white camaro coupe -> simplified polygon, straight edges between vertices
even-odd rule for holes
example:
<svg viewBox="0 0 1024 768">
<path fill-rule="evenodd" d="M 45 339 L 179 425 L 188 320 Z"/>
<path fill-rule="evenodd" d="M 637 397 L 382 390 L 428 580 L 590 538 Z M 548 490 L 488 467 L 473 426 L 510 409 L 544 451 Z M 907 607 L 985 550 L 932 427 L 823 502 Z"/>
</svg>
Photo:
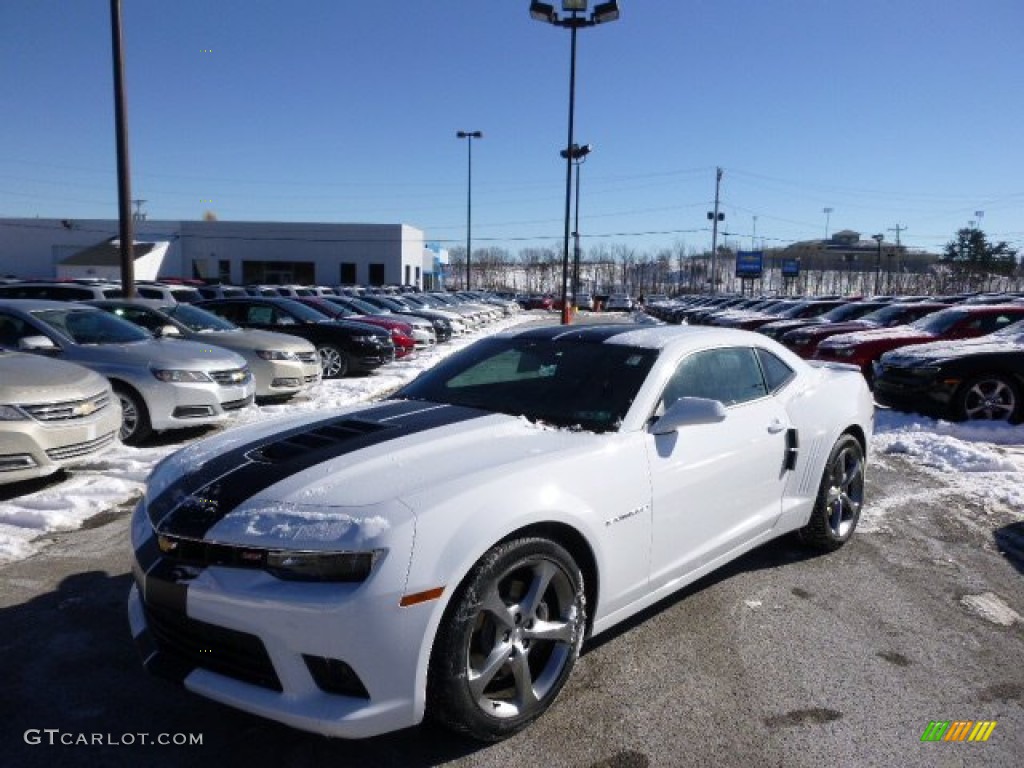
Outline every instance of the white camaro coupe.
<svg viewBox="0 0 1024 768">
<path fill-rule="evenodd" d="M 861 374 L 849 365 L 808 364 L 768 338 L 749 332 L 679 326 L 638 327 L 624 324 L 515 330 L 479 341 L 424 374 L 386 401 L 343 412 L 310 414 L 234 429 L 182 449 L 155 468 L 132 523 L 135 583 L 128 601 L 131 627 L 147 668 L 211 699 L 306 730 L 339 737 L 365 737 L 413 725 L 425 716 L 487 742 L 517 733 L 546 710 L 567 681 L 583 642 L 769 539 L 794 531 L 811 547 L 832 551 L 850 539 L 861 509 L 874 406 Z"/>
</svg>

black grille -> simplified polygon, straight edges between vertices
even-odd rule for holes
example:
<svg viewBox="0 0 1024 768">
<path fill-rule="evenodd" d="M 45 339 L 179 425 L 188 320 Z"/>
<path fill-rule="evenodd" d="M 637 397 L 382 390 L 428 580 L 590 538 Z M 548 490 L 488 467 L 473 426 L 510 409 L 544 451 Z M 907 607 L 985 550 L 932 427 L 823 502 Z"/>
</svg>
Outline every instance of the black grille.
<svg viewBox="0 0 1024 768">
<path fill-rule="evenodd" d="M 148 625 L 159 651 L 187 664 L 278 692 L 283 689 L 262 641 L 256 636 L 203 622 L 163 609 L 146 605 L 145 612 Z"/>
</svg>

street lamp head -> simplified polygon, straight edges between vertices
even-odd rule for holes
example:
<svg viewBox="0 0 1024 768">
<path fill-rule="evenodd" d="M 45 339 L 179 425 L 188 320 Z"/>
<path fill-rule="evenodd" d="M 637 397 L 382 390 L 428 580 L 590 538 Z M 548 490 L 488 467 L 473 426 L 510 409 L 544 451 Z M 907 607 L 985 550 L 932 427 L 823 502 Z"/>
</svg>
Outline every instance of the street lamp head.
<svg viewBox="0 0 1024 768">
<path fill-rule="evenodd" d="M 562 0 L 562 10 L 565 12 L 582 12 L 586 10 L 587 6 L 587 0 Z"/>
<path fill-rule="evenodd" d="M 564 159 L 582 160 L 584 158 L 592 151 L 594 145 L 588 144 L 581 146 L 574 143 L 570 148 L 560 150 L 559 154 Z"/>
<path fill-rule="evenodd" d="M 558 20 L 553 4 L 538 2 L 535 0 L 531 4 L 529 10 L 531 18 L 542 21 L 554 24 Z"/>
<path fill-rule="evenodd" d="M 620 12 L 616 0 L 611 0 L 608 2 L 600 3 L 595 6 L 592 16 L 592 19 L 595 24 L 600 24 L 620 19 Z"/>
<path fill-rule="evenodd" d="M 880 245 L 884 239 L 884 235 L 882 234 L 875 234 L 870 237 L 873 239 Z"/>
<path fill-rule="evenodd" d="M 483 136 L 482 131 L 461 131 L 461 130 L 456 133 L 457 138 L 482 138 Z"/>
</svg>

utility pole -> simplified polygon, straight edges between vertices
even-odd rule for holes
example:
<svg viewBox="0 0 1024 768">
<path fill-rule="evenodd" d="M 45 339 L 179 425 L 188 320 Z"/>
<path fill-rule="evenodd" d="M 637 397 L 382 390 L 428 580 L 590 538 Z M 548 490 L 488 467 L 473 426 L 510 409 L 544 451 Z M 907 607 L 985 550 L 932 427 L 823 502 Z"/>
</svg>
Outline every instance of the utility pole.
<svg viewBox="0 0 1024 768">
<path fill-rule="evenodd" d="M 114 85 L 115 119 L 119 212 L 120 257 L 122 290 L 126 298 L 134 298 L 135 294 L 133 241 L 134 233 L 131 211 L 130 168 L 128 144 L 127 112 L 125 92 L 121 10 L 121 0 L 111 0 L 111 19 Z"/>
<path fill-rule="evenodd" d="M 133 221 L 144 221 L 146 218 L 146 214 L 142 210 L 142 206 L 148 201 L 144 199 L 133 199 L 132 202 L 136 209 L 133 215 Z"/>
<path fill-rule="evenodd" d="M 898 250 L 900 246 L 900 233 L 908 228 L 906 226 L 902 226 L 898 224 L 893 228 L 888 228 L 887 231 L 891 232 L 895 232 L 895 236 L 896 246 Z"/>
<path fill-rule="evenodd" d="M 720 167 L 716 167 L 716 188 L 713 212 L 708 212 L 707 217 L 713 221 L 713 235 L 711 261 L 711 293 L 717 293 L 716 283 L 717 271 L 717 248 L 718 222 L 724 219 L 724 214 L 719 213 L 720 195 L 720 185 L 724 170 Z"/>
</svg>

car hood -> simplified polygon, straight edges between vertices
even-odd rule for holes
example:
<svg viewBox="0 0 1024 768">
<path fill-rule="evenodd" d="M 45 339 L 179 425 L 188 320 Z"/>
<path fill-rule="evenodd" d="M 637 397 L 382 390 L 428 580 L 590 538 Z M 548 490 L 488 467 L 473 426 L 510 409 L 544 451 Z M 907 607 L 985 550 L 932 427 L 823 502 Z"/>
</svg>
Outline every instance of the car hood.
<svg viewBox="0 0 1024 768">
<path fill-rule="evenodd" d="M 310 341 L 289 334 L 253 329 L 243 329 L 239 331 L 216 331 L 197 333 L 189 336 L 190 340 L 200 343 L 207 343 L 233 350 L 265 350 L 270 349 L 297 352 L 314 352 L 315 348 Z"/>
<path fill-rule="evenodd" d="M 103 376 L 83 367 L 32 354 L 0 352 L 0 404 L 59 402 L 93 396 L 108 386 Z"/>
<path fill-rule="evenodd" d="M 191 369 L 211 370 L 243 367 L 247 364 L 242 357 L 218 345 L 178 339 L 161 338 L 121 344 L 76 345 L 67 350 L 67 359 L 86 364 L 103 364 L 125 366 L 155 367 L 176 365 Z"/>
<path fill-rule="evenodd" d="M 795 329 L 793 333 L 805 336 L 836 335 L 843 333 L 850 333 L 858 331 L 879 328 L 875 324 L 859 320 L 834 323 L 819 323 Z"/>
<path fill-rule="evenodd" d="M 1024 355 L 1024 343 L 1017 337 L 984 336 L 973 339 L 950 341 L 942 341 L 913 345 L 888 353 L 886 359 L 926 360 L 931 361 L 979 354 L 1003 354 L 1013 352 Z"/>
<path fill-rule="evenodd" d="M 877 328 L 832 336 L 821 344 L 824 346 L 836 346 L 897 340 L 905 344 L 931 341 L 934 336 L 917 328 L 912 328 L 908 326 L 898 326 L 890 328 Z"/>
<path fill-rule="evenodd" d="M 444 494 L 447 485 L 478 488 L 493 478 L 507 478 L 510 473 L 548 463 L 557 452 L 592 449 L 603 437 L 592 433 L 546 428 L 517 417 L 475 409 L 413 401 L 389 401 L 365 408 L 288 418 L 235 429 L 187 447 L 162 462 L 150 476 L 148 516 L 158 533 L 242 546 L 289 547 L 359 546 L 414 514 L 417 493 Z"/>
</svg>

